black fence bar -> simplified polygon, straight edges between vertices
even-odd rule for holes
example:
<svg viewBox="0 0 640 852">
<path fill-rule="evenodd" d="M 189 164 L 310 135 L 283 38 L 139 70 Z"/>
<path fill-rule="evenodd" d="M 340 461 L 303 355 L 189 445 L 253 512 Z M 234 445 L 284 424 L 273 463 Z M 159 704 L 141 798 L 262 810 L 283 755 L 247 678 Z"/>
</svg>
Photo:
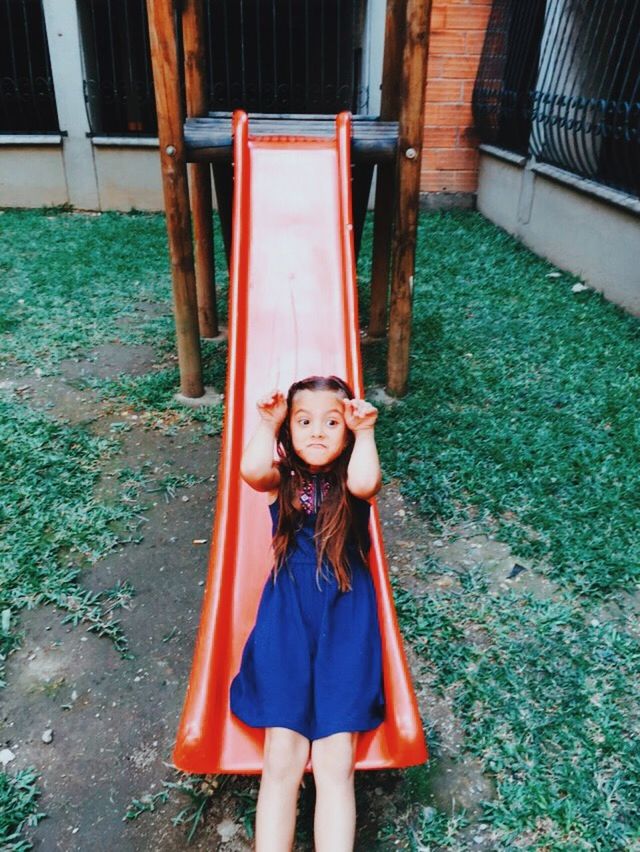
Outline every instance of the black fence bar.
<svg viewBox="0 0 640 852">
<path fill-rule="evenodd" d="M 360 71 L 362 30 L 366 0 L 205 0 L 205 11 L 208 100 L 210 111 L 230 110 L 240 107 L 253 112 L 334 114 L 345 108 L 356 112 L 367 96 L 360 89 Z M 92 133 L 110 135 L 154 135 L 157 130 L 149 55 L 145 0 L 79 0 L 79 7 L 86 73 L 85 94 Z"/>
<path fill-rule="evenodd" d="M 35 133 L 45 134 L 59 132 L 59 127 L 43 11 L 41 0 L 0 0 L 0 133 L 8 134 Z"/>
<path fill-rule="evenodd" d="M 482 141 L 515 151 L 633 194 L 640 195 L 640 0 L 540 0 L 494 0 L 473 96 L 474 121 Z"/>
</svg>

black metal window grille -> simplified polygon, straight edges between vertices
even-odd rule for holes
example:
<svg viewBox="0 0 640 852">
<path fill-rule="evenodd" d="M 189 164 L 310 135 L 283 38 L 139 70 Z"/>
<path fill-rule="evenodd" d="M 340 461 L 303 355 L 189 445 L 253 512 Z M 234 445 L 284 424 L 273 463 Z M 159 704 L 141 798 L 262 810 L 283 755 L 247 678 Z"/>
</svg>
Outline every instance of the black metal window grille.
<svg viewBox="0 0 640 852">
<path fill-rule="evenodd" d="M 366 96 L 361 84 L 360 74 L 365 5 L 364 0 L 211 0 L 208 4 L 208 62 L 211 102 L 213 110 L 226 110 L 242 107 L 252 111 L 268 113 L 335 113 L 346 108 L 357 113 Z"/>
<path fill-rule="evenodd" d="M 0 132 L 7 134 L 34 134 L 59 133 L 59 127 L 42 4 L 40 0 L 0 0 Z"/>
<path fill-rule="evenodd" d="M 546 6 L 538 0 L 494 0 L 473 97 L 474 118 L 481 140 L 521 153 L 634 194 L 640 194 L 640 0 L 548 0 Z"/>
<path fill-rule="evenodd" d="M 533 92 L 535 88 L 546 0 L 533 0 L 522 2 L 510 0 L 494 0 L 487 29 L 472 100 L 475 125 L 482 141 L 523 154 L 527 153 L 531 128 Z"/>
<path fill-rule="evenodd" d="M 335 113 L 345 108 L 357 112 L 366 98 L 360 76 L 365 0 L 205 0 L 207 76 L 210 111 L 230 110 L 241 107 L 254 112 L 277 113 Z M 85 94 L 91 130 L 94 135 L 156 135 L 157 129 L 145 0 L 82 0 L 79 4 L 85 71 Z"/>
<path fill-rule="evenodd" d="M 93 135 L 157 135 L 157 124 L 145 0 L 81 0 L 78 6 L 79 11 L 84 65 L 84 89 L 90 127 Z"/>
</svg>

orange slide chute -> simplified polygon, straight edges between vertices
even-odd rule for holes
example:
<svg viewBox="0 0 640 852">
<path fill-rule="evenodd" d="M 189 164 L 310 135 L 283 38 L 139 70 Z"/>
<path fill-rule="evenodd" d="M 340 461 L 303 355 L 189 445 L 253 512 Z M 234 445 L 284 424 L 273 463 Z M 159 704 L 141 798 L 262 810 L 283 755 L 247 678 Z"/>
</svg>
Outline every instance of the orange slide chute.
<svg viewBox="0 0 640 852">
<path fill-rule="evenodd" d="M 265 731 L 248 727 L 229 712 L 229 686 L 239 667 L 243 648 L 254 623 L 261 592 L 271 567 L 270 554 L 271 523 L 265 495 L 254 491 L 238 476 L 242 451 L 257 423 L 256 399 L 274 386 L 285 392 L 292 382 L 311 374 L 343 376 L 361 398 L 363 393 L 351 207 L 350 114 L 337 115 L 335 138 L 250 136 L 247 113 L 235 112 L 233 119 L 235 171 L 229 307 L 229 352 L 223 439 L 213 544 L 193 665 L 173 757 L 176 767 L 191 773 L 260 773 Z M 382 637 L 386 719 L 377 729 L 359 735 L 356 769 L 388 769 L 423 763 L 427 758 L 426 745 L 397 622 L 382 541 L 378 508 L 372 505 L 370 566 L 376 588 Z"/>
</svg>

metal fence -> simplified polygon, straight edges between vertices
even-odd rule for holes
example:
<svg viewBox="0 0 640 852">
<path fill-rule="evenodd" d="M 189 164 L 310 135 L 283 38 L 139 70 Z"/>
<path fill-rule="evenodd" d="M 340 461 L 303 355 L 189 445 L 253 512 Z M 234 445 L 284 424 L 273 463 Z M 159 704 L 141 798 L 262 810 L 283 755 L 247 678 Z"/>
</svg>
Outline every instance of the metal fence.
<svg viewBox="0 0 640 852">
<path fill-rule="evenodd" d="M 208 99 L 210 110 L 229 110 L 239 107 L 265 113 L 334 113 L 346 108 L 357 112 L 364 97 L 360 79 L 361 51 L 365 0 L 205 0 Z M 79 6 L 85 63 L 85 92 L 92 134 L 153 135 L 157 132 L 145 2 L 141 0 L 81 0 Z"/>
<path fill-rule="evenodd" d="M 84 90 L 90 127 L 93 135 L 157 135 L 157 125 L 145 0 L 80 0 L 78 5 L 84 66 Z"/>
<path fill-rule="evenodd" d="M 31 133 L 59 133 L 59 128 L 42 5 L 40 0 L 0 0 L 0 132 L 6 134 Z"/>
<path fill-rule="evenodd" d="M 634 194 L 640 194 L 640 0 L 546 0 L 494 0 L 473 96 L 474 120 L 481 139 Z"/>
</svg>

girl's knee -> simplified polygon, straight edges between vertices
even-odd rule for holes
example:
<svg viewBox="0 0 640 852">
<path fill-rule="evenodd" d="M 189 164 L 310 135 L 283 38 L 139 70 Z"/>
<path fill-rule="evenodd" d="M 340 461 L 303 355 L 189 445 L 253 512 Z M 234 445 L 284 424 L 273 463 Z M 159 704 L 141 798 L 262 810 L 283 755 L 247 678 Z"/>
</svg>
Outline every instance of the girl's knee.
<svg viewBox="0 0 640 852">
<path fill-rule="evenodd" d="M 312 762 L 314 777 L 317 784 L 328 783 L 334 784 L 348 782 L 353 779 L 355 768 L 357 734 L 345 733 L 339 733 L 312 742 Z"/>
<path fill-rule="evenodd" d="M 263 774 L 268 774 L 271 779 L 278 780 L 300 779 L 304 771 L 309 755 L 309 740 L 297 732 L 283 728 L 269 728 L 266 732 L 264 749 Z"/>
</svg>

